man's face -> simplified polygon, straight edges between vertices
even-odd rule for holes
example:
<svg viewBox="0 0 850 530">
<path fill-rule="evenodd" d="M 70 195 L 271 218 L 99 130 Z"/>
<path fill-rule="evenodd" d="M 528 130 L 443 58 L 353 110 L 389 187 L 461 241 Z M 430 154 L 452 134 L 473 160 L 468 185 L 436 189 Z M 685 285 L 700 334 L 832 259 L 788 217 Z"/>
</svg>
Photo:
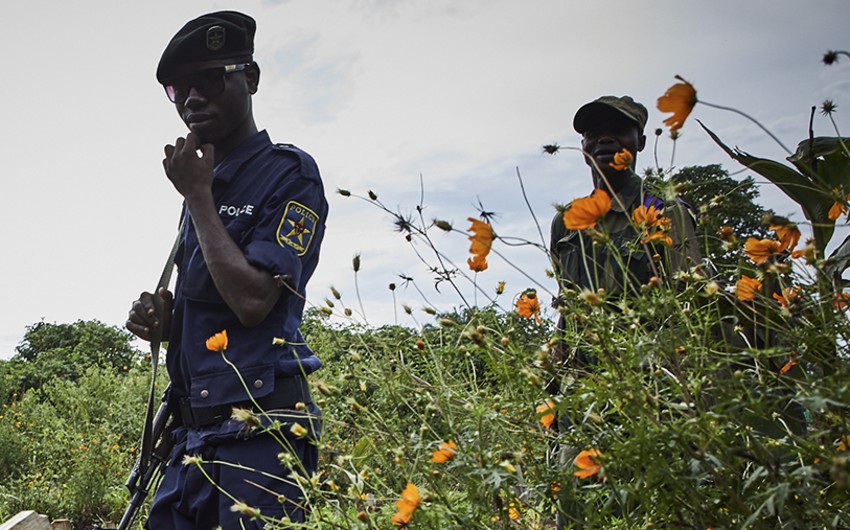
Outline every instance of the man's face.
<svg viewBox="0 0 850 530">
<path fill-rule="evenodd" d="M 174 104 L 178 113 L 188 129 L 196 134 L 202 142 L 215 144 L 226 139 L 243 125 L 251 117 L 251 95 L 256 92 L 259 78 L 259 71 L 255 64 L 238 71 L 225 74 L 224 67 L 229 64 L 219 61 L 184 66 L 177 69 L 175 77 L 164 84 L 172 83 L 179 88 Z"/>
<path fill-rule="evenodd" d="M 583 133 L 582 142 L 582 148 L 586 154 L 585 161 L 591 168 L 595 182 L 597 177 L 596 166 L 609 178 L 622 178 L 623 174 L 628 174 L 628 171 L 618 171 L 610 166 L 615 154 L 625 148 L 629 150 L 635 158 L 645 145 L 646 137 L 640 132 L 636 123 L 615 110 L 613 113 L 601 115 L 594 125 Z"/>
</svg>

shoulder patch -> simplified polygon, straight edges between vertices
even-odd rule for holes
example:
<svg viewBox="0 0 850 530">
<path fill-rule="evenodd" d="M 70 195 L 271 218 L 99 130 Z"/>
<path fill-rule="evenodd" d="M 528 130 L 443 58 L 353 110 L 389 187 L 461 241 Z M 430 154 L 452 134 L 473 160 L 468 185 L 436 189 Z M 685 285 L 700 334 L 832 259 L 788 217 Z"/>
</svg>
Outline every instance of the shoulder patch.
<svg viewBox="0 0 850 530">
<path fill-rule="evenodd" d="M 289 247 L 296 251 L 298 256 L 304 255 L 307 251 L 314 236 L 319 219 L 318 215 L 309 208 L 295 201 L 289 201 L 284 210 L 276 235 L 277 242 L 284 248 Z"/>
</svg>

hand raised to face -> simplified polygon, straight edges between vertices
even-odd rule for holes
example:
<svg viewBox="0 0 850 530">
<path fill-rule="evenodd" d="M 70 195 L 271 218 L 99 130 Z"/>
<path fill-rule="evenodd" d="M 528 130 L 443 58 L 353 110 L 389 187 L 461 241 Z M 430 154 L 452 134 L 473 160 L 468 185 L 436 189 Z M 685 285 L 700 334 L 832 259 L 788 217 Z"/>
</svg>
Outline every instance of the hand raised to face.
<svg viewBox="0 0 850 530">
<path fill-rule="evenodd" d="M 196 134 L 190 132 L 185 138 L 179 137 L 173 145 L 169 144 L 165 146 L 164 151 L 163 167 L 167 176 L 179 193 L 186 199 L 196 194 L 210 191 L 212 185 L 215 150 L 213 144 L 201 144 Z"/>
</svg>

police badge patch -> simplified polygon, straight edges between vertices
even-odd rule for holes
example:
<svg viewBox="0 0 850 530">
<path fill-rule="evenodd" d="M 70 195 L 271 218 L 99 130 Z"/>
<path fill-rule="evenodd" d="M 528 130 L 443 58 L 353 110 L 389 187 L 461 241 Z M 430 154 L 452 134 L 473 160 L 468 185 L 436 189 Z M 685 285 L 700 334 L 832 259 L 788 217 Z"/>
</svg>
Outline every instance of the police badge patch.
<svg viewBox="0 0 850 530">
<path fill-rule="evenodd" d="M 312 240 L 319 218 L 311 209 L 295 201 L 289 201 L 286 206 L 278 228 L 276 237 L 279 244 L 283 247 L 290 247 L 296 251 L 298 256 L 304 255 L 307 251 Z"/>
<path fill-rule="evenodd" d="M 222 48 L 225 43 L 225 28 L 217 25 L 209 28 L 206 33 L 206 45 L 209 50 L 216 51 Z"/>
</svg>

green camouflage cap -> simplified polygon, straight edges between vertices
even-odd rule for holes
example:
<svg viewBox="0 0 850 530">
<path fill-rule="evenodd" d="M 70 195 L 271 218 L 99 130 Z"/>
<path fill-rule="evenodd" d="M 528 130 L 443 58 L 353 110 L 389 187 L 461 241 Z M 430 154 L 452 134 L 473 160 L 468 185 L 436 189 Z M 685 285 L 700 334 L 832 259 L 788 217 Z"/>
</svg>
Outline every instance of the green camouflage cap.
<svg viewBox="0 0 850 530">
<path fill-rule="evenodd" d="M 610 114 L 610 110 L 614 109 L 637 124 L 640 131 L 643 132 L 648 116 L 647 109 L 641 104 L 634 101 L 632 97 L 628 96 L 602 96 L 591 102 L 584 105 L 576 112 L 573 123 L 575 130 L 580 134 L 584 134 L 595 122 L 606 114 Z"/>
</svg>

